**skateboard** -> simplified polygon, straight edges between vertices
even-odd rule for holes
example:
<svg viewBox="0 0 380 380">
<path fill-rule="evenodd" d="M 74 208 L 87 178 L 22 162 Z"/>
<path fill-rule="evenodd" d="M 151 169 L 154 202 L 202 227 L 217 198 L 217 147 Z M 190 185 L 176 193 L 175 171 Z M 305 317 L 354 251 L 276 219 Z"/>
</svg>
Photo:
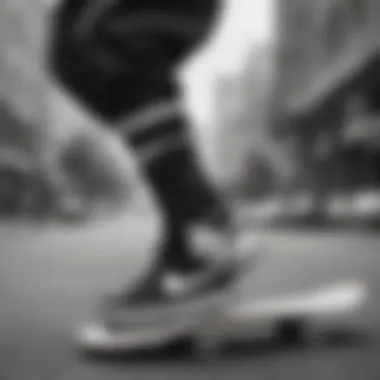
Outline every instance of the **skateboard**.
<svg viewBox="0 0 380 380">
<path fill-rule="evenodd" d="M 276 336 L 276 339 L 292 341 L 302 338 L 320 324 L 333 323 L 340 327 L 347 323 L 359 312 L 365 303 L 368 293 L 365 284 L 353 281 L 341 282 L 329 284 L 306 291 L 290 292 L 283 294 L 250 299 L 244 298 L 240 299 L 232 298 L 226 303 L 220 304 L 211 312 L 205 313 L 197 317 L 180 318 L 175 321 L 138 328 L 126 328 L 115 331 L 110 328 L 102 321 L 87 325 L 80 329 L 76 338 L 80 347 L 87 353 L 133 353 L 141 350 L 162 349 L 178 342 L 190 342 L 194 352 L 203 355 L 215 354 L 224 343 L 238 342 Z"/>
</svg>

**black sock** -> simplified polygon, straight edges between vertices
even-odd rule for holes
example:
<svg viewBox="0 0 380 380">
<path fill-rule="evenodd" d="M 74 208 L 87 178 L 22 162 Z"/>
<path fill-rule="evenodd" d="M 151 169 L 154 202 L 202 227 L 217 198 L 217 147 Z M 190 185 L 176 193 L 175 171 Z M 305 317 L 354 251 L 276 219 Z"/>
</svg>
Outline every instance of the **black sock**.
<svg viewBox="0 0 380 380">
<path fill-rule="evenodd" d="M 129 141 L 133 146 L 141 160 L 142 170 L 151 186 L 161 209 L 164 223 L 164 235 L 158 258 L 157 265 L 161 267 L 175 267 L 185 270 L 192 270 L 196 268 L 198 261 L 186 239 L 186 231 L 190 223 L 197 223 L 215 215 L 222 216 L 221 221 L 226 222 L 227 214 L 217 192 L 213 189 L 196 158 L 196 153 L 186 124 L 186 120 L 182 115 L 174 114 L 169 119 L 158 122 L 150 129 L 139 129 L 129 135 Z"/>
</svg>

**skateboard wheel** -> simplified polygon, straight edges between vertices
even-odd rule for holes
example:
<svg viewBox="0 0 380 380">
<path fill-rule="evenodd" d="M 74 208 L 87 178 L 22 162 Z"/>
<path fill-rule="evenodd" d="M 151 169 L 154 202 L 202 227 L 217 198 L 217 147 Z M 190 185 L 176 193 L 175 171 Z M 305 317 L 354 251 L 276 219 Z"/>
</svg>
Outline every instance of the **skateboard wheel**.
<svg viewBox="0 0 380 380">
<path fill-rule="evenodd" d="M 276 339 L 282 344 L 289 346 L 299 345 L 305 343 L 307 339 L 308 334 L 307 333 L 308 329 L 307 325 L 305 321 L 301 319 L 291 318 L 293 319 L 287 319 L 280 322 L 279 323 L 276 328 Z"/>
<path fill-rule="evenodd" d="M 217 359 L 221 354 L 221 347 L 219 340 L 215 339 L 197 339 L 195 342 L 193 350 L 194 354 L 198 357 L 202 359 L 210 360 L 211 359 Z"/>
<path fill-rule="evenodd" d="M 168 355 L 178 357 L 186 356 L 190 355 L 193 351 L 194 342 L 193 339 L 187 337 L 183 337 L 181 338 L 176 340 L 172 342 L 165 346 L 165 351 Z"/>
</svg>

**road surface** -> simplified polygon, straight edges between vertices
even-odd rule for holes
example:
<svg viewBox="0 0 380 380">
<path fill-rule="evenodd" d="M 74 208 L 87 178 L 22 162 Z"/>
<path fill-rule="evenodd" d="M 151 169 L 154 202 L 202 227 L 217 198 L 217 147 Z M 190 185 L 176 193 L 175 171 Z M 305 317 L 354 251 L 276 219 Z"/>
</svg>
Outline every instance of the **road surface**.
<svg viewBox="0 0 380 380">
<path fill-rule="evenodd" d="M 115 363 L 89 363 L 80 359 L 73 345 L 72 334 L 77 325 L 91 315 L 98 298 L 138 275 L 150 260 L 150 249 L 158 235 L 159 223 L 149 214 L 131 214 L 131 216 L 87 227 L 25 226 L 0 225 L 1 250 L 0 259 L 0 380 L 59 380 L 184 379 L 286 379 L 363 380 L 380 378 L 380 348 L 378 336 L 380 330 L 379 307 L 376 296 L 380 293 L 380 235 L 345 233 L 325 233 L 267 232 L 263 234 L 253 230 L 249 234 L 260 237 L 265 259 L 246 284 L 245 291 L 251 297 L 310 287 L 335 279 L 366 279 L 374 296 L 359 321 L 358 326 L 364 333 L 363 338 L 336 344 L 327 344 L 301 349 L 290 350 L 283 348 L 258 345 L 255 349 L 238 351 L 228 354 L 221 361 L 201 362 L 185 358 L 165 357 L 148 358 Z"/>
</svg>

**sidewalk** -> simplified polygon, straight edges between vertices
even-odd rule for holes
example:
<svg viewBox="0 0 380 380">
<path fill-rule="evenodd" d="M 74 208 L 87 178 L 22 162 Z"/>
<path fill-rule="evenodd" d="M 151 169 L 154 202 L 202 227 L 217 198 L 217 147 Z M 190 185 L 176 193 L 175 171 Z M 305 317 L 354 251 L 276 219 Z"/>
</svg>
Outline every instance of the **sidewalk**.
<svg viewBox="0 0 380 380">
<path fill-rule="evenodd" d="M 288 229 L 352 229 L 376 230 L 380 229 L 380 193 L 372 192 L 365 192 L 352 197 L 336 197 L 331 199 L 328 205 L 325 213 L 315 212 L 306 198 L 301 198 L 292 202 L 288 202 L 278 199 L 272 199 L 257 203 L 246 203 L 238 206 L 237 217 L 240 223 L 257 227 Z"/>
</svg>

